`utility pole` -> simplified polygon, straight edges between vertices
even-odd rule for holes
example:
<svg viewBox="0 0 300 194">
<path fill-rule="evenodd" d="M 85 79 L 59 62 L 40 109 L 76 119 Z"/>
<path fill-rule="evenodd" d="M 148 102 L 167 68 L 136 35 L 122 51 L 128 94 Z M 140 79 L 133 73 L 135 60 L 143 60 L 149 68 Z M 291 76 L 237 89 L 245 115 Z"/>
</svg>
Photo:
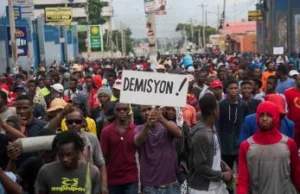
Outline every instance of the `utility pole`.
<svg viewBox="0 0 300 194">
<path fill-rule="evenodd" d="M 149 45 L 150 45 L 151 42 L 150 41 L 152 40 L 154 44 L 154 45 L 149 46 L 150 61 L 151 65 L 151 68 L 154 69 L 157 64 L 157 41 L 156 36 L 157 38 L 156 29 L 156 12 L 149 14 L 148 13 L 146 21 L 147 25 L 147 34 L 149 41 Z"/>
<path fill-rule="evenodd" d="M 236 13 L 236 5 L 236 1 L 234 1 L 234 13 Z M 235 14 L 234 18 L 234 22 L 237 22 L 236 18 L 236 14 Z"/>
<path fill-rule="evenodd" d="M 202 49 L 202 43 L 201 32 L 199 28 L 198 35 L 198 42 L 199 46 L 198 44 L 200 50 L 201 47 Z"/>
<path fill-rule="evenodd" d="M 206 39 L 205 34 L 206 27 L 205 20 L 205 14 L 204 7 L 208 6 L 204 4 L 201 4 L 202 10 L 202 22 L 203 36 L 203 47 L 205 50 L 206 46 L 206 42 L 205 37 Z"/>
<path fill-rule="evenodd" d="M 87 56 L 89 60 L 91 53 L 91 47 L 90 32 L 90 28 L 89 13 L 89 1 L 87 0 L 86 7 L 86 11 L 85 9 L 86 13 L 86 18 L 88 30 L 87 31 L 87 43 L 88 41 L 87 50 Z"/>
<path fill-rule="evenodd" d="M 110 52 L 111 57 L 113 57 L 113 37 L 112 24 L 110 20 L 109 25 L 109 34 L 108 32 L 109 36 L 109 40 Z"/>
<path fill-rule="evenodd" d="M 13 4 L 13 0 L 8 0 L 9 14 L 10 31 L 10 35 L 11 39 L 10 41 L 12 54 L 13 63 L 13 67 L 16 67 L 17 69 L 17 60 L 18 56 L 17 51 L 17 47 L 15 33 L 15 24 L 14 13 Z"/>
<path fill-rule="evenodd" d="M 122 21 L 120 25 L 121 27 L 121 35 L 122 49 L 122 56 L 126 56 L 126 46 L 124 34 L 123 26 Z"/>
<path fill-rule="evenodd" d="M 206 49 L 206 34 L 207 20 L 207 10 L 205 13 L 205 19 L 204 32 L 203 36 L 204 42 L 203 40 L 204 46 L 205 51 Z"/>
<path fill-rule="evenodd" d="M 220 21 L 220 28 L 222 26 L 223 28 L 225 24 L 226 10 L 226 0 L 224 0 L 223 6 L 223 10 L 222 17 Z"/>
<path fill-rule="evenodd" d="M 192 43 L 194 43 L 194 31 L 193 20 L 191 17 L 190 22 L 191 33 L 192 39 Z"/>
<path fill-rule="evenodd" d="M 217 10 L 217 28 L 215 29 L 218 29 L 220 25 L 220 6 L 218 3 Z"/>
<path fill-rule="evenodd" d="M 119 45 L 118 41 L 119 41 L 118 37 L 118 33 L 116 33 L 116 38 L 115 36 L 116 40 L 116 46 L 117 52 L 119 49 Z"/>
</svg>

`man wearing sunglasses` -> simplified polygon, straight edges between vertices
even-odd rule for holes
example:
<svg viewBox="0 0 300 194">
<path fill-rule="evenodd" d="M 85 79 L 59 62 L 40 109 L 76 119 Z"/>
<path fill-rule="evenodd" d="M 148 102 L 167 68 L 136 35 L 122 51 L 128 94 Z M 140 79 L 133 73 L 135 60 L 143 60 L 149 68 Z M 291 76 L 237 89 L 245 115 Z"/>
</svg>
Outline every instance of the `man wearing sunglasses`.
<svg viewBox="0 0 300 194">
<path fill-rule="evenodd" d="M 59 126 L 63 118 L 65 118 L 65 122 L 67 127 L 67 130 L 77 132 L 82 138 L 84 140 L 85 146 L 81 159 L 84 160 L 89 160 L 93 162 L 99 169 L 101 173 L 102 181 L 102 194 L 108 194 L 107 185 L 107 176 L 105 163 L 99 141 L 98 140 L 96 136 L 88 132 L 82 130 L 82 128 L 86 128 L 87 127 L 87 123 L 81 110 L 79 109 L 73 108 L 75 107 L 70 104 L 68 104 L 61 113 L 59 113 L 54 119 L 53 118 L 49 124 L 48 128 L 55 129 Z"/>
<path fill-rule="evenodd" d="M 131 122 L 129 113 L 130 111 L 129 104 L 120 103 L 118 102 L 115 107 L 115 116 L 116 120 L 111 124 L 107 126 L 102 130 L 101 135 L 101 147 L 108 167 L 107 171 L 109 190 L 109 194 L 138 194 L 138 173 L 136 160 L 135 156 L 137 149 L 134 142 L 134 133 L 135 125 Z"/>
<path fill-rule="evenodd" d="M 85 128 L 87 124 L 82 113 L 79 109 L 75 109 L 70 113 L 66 116 L 66 123 L 68 130 L 78 132 L 83 139 L 85 143 L 85 147 L 83 152 L 84 158 L 93 162 L 99 169 L 101 173 L 102 181 L 102 194 L 108 194 L 107 185 L 107 178 L 106 167 L 99 141 L 98 141 L 97 137 L 93 135 L 90 133 L 83 131 L 81 131 L 81 128 Z"/>
</svg>

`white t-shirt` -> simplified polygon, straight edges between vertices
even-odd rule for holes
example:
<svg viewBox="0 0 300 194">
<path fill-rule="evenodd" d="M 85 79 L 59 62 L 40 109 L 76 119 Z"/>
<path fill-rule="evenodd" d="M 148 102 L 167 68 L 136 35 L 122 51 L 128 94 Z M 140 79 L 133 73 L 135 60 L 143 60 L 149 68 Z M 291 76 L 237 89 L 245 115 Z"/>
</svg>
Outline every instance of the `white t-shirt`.
<svg viewBox="0 0 300 194">
<path fill-rule="evenodd" d="M 189 190 L 189 194 L 228 194 L 228 192 L 226 189 L 225 185 L 222 181 L 220 182 L 216 182 L 210 181 L 209 187 L 208 191 L 201 191 L 190 188 L 187 190 Z M 217 171 L 221 171 L 221 153 L 219 141 L 218 137 L 216 132 L 215 132 L 213 136 L 214 146 L 214 153 L 212 169 Z M 216 131 L 215 129 L 213 130 Z"/>
</svg>

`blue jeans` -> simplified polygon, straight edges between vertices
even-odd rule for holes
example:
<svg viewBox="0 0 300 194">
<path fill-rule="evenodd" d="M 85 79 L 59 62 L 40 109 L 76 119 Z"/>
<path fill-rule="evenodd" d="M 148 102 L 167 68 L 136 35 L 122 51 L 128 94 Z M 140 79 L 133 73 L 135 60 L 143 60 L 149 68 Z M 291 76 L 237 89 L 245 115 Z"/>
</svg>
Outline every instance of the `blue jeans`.
<svg viewBox="0 0 300 194">
<path fill-rule="evenodd" d="M 109 192 L 109 194 L 138 194 L 138 182 L 133 182 L 135 183 L 131 183 L 122 185 L 110 185 L 108 186 Z"/>
<path fill-rule="evenodd" d="M 144 187 L 143 190 L 143 194 L 180 194 L 181 192 L 180 188 L 180 184 L 179 183 L 175 183 L 170 185 L 165 188 L 149 187 Z"/>
</svg>

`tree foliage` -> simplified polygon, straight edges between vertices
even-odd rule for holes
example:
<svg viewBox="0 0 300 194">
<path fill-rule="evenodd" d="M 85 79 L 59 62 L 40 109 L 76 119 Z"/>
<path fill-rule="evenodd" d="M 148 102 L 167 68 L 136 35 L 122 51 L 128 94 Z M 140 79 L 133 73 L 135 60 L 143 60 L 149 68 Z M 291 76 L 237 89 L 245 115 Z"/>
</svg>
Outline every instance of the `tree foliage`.
<svg viewBox="0 0 300 194">
<path fill-rule="evenodd" d="M 102 9 L 104 6 L 104 2 L 103 2 L 99 0 L 88 0 L 88 5 L 87 3 L 88 8 L 89 20 L 89 24 L 86 19 L 86 18 L 79 19 L 78 22 L 79 25 L 100 25 L 105 23 L 106 22 L 105 18 L 101 15 L 102 11 Z M 88 50 L 87 49 L 85 41 L 87 37 L 87 32 L 79 32 L 78 35 L 78 40 L 79 50 L 80 52 L 84 52 Z"/>
<path fill-rule="evenodd" d="M 90 25 L 100 25 L 105 23 L 106 21 L 104 17 L 101 17 L 102 7 L 103 9 L 104 3 L 99 0 L 88 0 L 88 6 L 89 22 Z"/>
<path fill-rule="evenodd" d="M 185 32 L 186 36 L 187 36 L 187 40 L 189 40 L 189 41 L 197 44 L 198 46 L 199 44 L 199 34 L 201 39 L 203 36 L 203 26 L 199 25 L 193 25 L 193 34 L 192 32 L 192 28 L 191 24 L 187 24 L 179 23 L 176 28 L 175 30 L 178 32 Z M 214 34 L 218 34 L 218 32 L 216 29 L 209 26 L 207 26 L 205 27 L 206 37 L 206 42 L 208 42 L 209 38 L 209 36 Z"/>
<path fill-rule="evenodd" d="M 121 51 L 122 51 L 122 34 L 120 30 L 114 30 L 111 35 L 107 30 L 105 33 L 103 37 L 104 46 L 104 50 L 106 51 L 110 51 L 112 47 L 114 52 L 118 50 Z M 130 28 L 125 28 L 127 29 L 123 29 L 124 38 L 126 47 L 126 54 L 129 54 L 130 52 L 134 52 L 133 46 L 134 40 L 131 36 L 132 36 L 132 32 Z M 110 41 L 112 38 L 112 42 L 113 46 L 111 46 L 111 42 Z"/>
</svg>

